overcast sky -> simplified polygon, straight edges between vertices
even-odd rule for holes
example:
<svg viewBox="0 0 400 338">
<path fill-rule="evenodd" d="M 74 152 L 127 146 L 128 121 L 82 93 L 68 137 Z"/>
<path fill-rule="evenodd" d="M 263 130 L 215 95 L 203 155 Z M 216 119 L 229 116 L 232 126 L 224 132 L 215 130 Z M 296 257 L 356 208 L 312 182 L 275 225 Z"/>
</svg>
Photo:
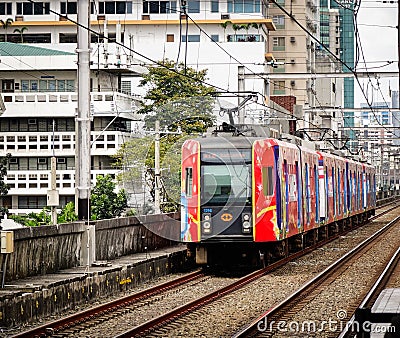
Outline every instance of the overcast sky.
<svg viewBox="0 0 400 338">
<path fill-rule="evenodd" d="M 360 34 L 361 43 L 369 71 L 391 71 L 398 72 L 398 67 L 397 62 L 398 58 L 397 29 L 393 27 L 397 26 L 397 4 L 384 3 L 383 1 L 363 0 L 358 15 L 358 26 Z M 387 102 L 390 102 L 389 91 L 389 82 L 392 90 L 398 90 L 398 78 L 384 79 L 380 80 L 382 91 Z M 384 101 L 378 90 L 372 90 L 370 85 L 367 95 L 370 101 L 380 102 Z M 359 107 L 360 103 L 366 102 L 360 89 L 355 80 L 355 107 Z M 383 65 L 388 61 L 395 61 L 392 65 L 381 68 L 372 68 Z M 361 55 L 357 69 L 365 68 Z M 376 80 L 373 78 L 373 83 L 376 87 Z M 368 80 L 364 80 L 364 89 Z"/>
</svg>

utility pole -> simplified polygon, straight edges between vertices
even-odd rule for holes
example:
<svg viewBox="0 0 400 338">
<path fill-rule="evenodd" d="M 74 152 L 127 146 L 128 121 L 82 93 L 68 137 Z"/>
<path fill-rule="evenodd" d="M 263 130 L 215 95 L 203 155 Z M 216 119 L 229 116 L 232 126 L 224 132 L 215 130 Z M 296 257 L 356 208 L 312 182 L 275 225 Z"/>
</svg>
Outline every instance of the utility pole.
<svg viewBox="0 0 400 338">
<path fill-rule="evenodd" d="M 167 126 L 161 133 L 160 130 L 160 121 L 156 119 L 155 124 L 155 130 L 146 133 L 155 134 L 155 165 L 154 170 L 155 174 L 154 181 L 155 186 L 154 205 L 154 214 L 161 214 L 161 184 L 160 180 L 161 176 L 160 161 L 160 144 L 161 134 L 178 135 L 182 133 L 181 129 L 179 126 L 176 132 L 170 131 L 167 130 Z"/>
<path fill-rule="evenodd" d="M 77 74 L 78 82 L 78 105 L 76 117 L 75 130 L 75 196 L 78 219 L 88 221 L 86 231 L 82 236 L 81 249 L 81 265 L 85 265 L 88 270 L 95 260 L 95 227 L 89 223 L 90 217 L 90 197 L 91 175 L 91 138 L 90 93 L 90 45 L 89 34 L 90 20 L 89 1 L 85 0 L 78 0 L 77 18 L 79 24 L 77 27 L 78 45 L 77 43 L 78 65 L 78 70 Z"/>
<path fill-rule="evenodd" d="M 78 103 L 75 134 L 76 138 L 75 157 L 76 176 L 75 180 L 76 200 L 77 212 L 79 220 L 89 220 L 89 198 L 91 178 L 90 172 L 91 168 L 90 139 L 91 130 L 90 107 L 90 56 L 89 31 L 85 28 L 90 26 L 89 21 L 89 1 L 78 0 L 78 22 L 79 24 L 77 28 L 78 38 L 77 52 L 78 56 Z"/>
<path fill-rule="evenodd" d="M 243 99 L 241 96 L 242 94 L 245 90 L 245 67 L 243 66 L 238 66 L 238 90 L 239 94 L 238 101 L 238 106 L 240 107 Z M 238 123 L 239 125 L 243 125 L 244 123 L 244 107 L 240 108 L 238 113 L 239 114 L 238 119 Z"/>
<path fill-rule="evenodd" d="M 159 214 L 161 213 L 160 206 L 160 124 L 159 120 L 156 120 L 155 123 L 155 214 Z"/>
</svg>

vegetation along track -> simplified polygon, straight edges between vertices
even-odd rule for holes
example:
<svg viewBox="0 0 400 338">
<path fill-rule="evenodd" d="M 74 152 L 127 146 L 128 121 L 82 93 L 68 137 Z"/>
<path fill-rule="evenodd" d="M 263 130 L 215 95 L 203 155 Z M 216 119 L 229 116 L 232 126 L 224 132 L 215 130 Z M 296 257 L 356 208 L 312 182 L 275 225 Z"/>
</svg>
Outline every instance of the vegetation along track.
<svg viewBox="0 0 400 338">
<path fill-rule="evenodd" d="M 319 270 L 310 269 L 310 264 L 316 268 L 321 266 L 320 261 L 321 252 L 325 252 L 331 258 L 336 256 L 359 240 L 368 235 L 368 230 L 356 230 L 356 234 L 348 237 L 350 244 L 346 244 L 344 239 L 340 239 L 340 250 L 334 249 L 334 254 L 327 249 L 320 249 L 311 254 L 311 262 L 306 262 L 301 259 L 291 262 L 289 267 L 279 269 L 278 267 L 304 254 L 304 252 L 299 253 L 254 274 L 240 281 L 234 281 L 233 286 L 225 287 L 232 283 L 232 279 L 214 278 L 203 276 L 201 282 L 198 276 L 193 278 L 192 282 L 181 286 L 177 290 L 173 285 L 168 293 L 153 290 L 153 297 L 134 295 L 135 300 L 119 299 L 116 303 L 112 302 L 100 306 L 43 326 L 16 336 L 18 337 L 29 337 L 42 335 L 67 336 L 76 336 L 78 331 L 80 336 L 99 336 L 110 337 L 120 334 L 124 336 L 121 331 L 129 327 L 133 327 L 147 321 L 172 308 L 178 308 L 184 303 L 189 302 L 199 295 L 207 293 L 215 289 L 217 296 L 208 295 L 209 299 L 214 299 L 244 286 L 248 293 L 255 295 L 254 290 L 266 292 L 273 296 L 270 302 L 274 303 L 282 298 L 289 289 L 298 285 L 295 283 L 303 283 Z M 251 302 L 247 304 L 247 298 L 238 292 L 240 299 L 233 298 L 233 304 L 229 301 L 225 304 L 232 310 L 237 311 L 229 317 L 234 323 L 224 323 L 221 335 L 231 335 L 244 323 L 258 314 L 252 310 Z M 214 319 L 222 317 L 211 315 L 213 319 L 197 325 L 197 334 L 212 337 L 216 334 L 215 327 L 212 323 Z M 179 336 L 173 325 L 164 329 L 162 336 Z M 292 269 L 302 268 L 303 275 L 293 281 L 293 274 L 288 273 Z M 274 291 L 269 285 L 275 279 L 283 286 L 283 290 Z M 258 306 L 254 309 L 259 313 L 266 308 L 261 295 L 257 302 Z M 257 281 L 262 276 L 273 269 L 278 269 L 274 272 Z M 185 326 L 181 326 L 182 336 L 186 335 L 187 331 Z M 371 226 L 373 230 L 379 227 L 379 222 Z M 211 325 L 215 328 L 207 335 L 208 328 Z M 237 315 L 238 307 L 244 310 L 239 312 L 242 316 Z M 170 296 L 174 294 L 177 296 L 174 301 Z M 310 252 L 316 248 L 308 248 L 306 252 Z M 203 285 L 197 290 L 194 285 Z M 126 333 L 125 336 L 133 336 L 133 333 Z M 196 302 L 200 304 L 204 303 L 204 299 Z M 178 316 L 179 311 L 175 311 L 174 317 Z M 141 298 L 141 302 L 137 302 L 137 298 Z M 224 286 L 226 291 L 220 291 Z M 382 209 L 389 209 L 388 205 Z M 143 328 L 136 332 L 143 332 Z M 254 283 L 249 282 L 254 279 Z"/>
</svg>

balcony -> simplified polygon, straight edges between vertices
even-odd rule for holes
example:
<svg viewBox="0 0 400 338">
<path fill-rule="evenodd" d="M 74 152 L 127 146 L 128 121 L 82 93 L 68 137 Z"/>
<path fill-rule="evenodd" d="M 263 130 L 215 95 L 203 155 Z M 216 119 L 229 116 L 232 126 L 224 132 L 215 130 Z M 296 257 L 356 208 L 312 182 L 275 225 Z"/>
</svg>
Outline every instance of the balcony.
<svg viewBox="0 0 400 338">
<path fill-rule="evenodd" d="M 12 117 L 68 117 L 75 116 L 77 105 L 78 95 L 74 92 L 16 92 L 12 93 L 2 93 L 1 95 L 4 102 L 6 110 L 3 116 Z M 99 115 L 113 115 L 117 113 L 132 113 L 140 103 L 138 99 L 126 94 L 115 92 L 91 92 L 91 111 L 94 116 Z"/>
</svg>

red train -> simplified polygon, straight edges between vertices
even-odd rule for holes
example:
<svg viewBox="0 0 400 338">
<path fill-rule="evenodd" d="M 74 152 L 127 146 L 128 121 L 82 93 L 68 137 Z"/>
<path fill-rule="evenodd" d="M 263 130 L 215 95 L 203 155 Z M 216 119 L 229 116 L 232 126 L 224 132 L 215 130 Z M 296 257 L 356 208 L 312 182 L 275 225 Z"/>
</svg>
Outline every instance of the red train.
<svg viewBox="0 0 400 338">
<path fill-rule="evenodd" d="M 301 146 L 271 138 L 249 137 L 226 137 L 217 136 L 187 140 L 182 147 L 181 238 L 196 255 L 196 263 L 214 265 L 232 263 L 240 263 L 259 266 L 318 240 L 332 235 L 341 228 L 365 221 L 369 217 L 374 214 L 376 202 L 375 179 L 375 167 L 331 154 L 314 151 Z"/>
</svg>

